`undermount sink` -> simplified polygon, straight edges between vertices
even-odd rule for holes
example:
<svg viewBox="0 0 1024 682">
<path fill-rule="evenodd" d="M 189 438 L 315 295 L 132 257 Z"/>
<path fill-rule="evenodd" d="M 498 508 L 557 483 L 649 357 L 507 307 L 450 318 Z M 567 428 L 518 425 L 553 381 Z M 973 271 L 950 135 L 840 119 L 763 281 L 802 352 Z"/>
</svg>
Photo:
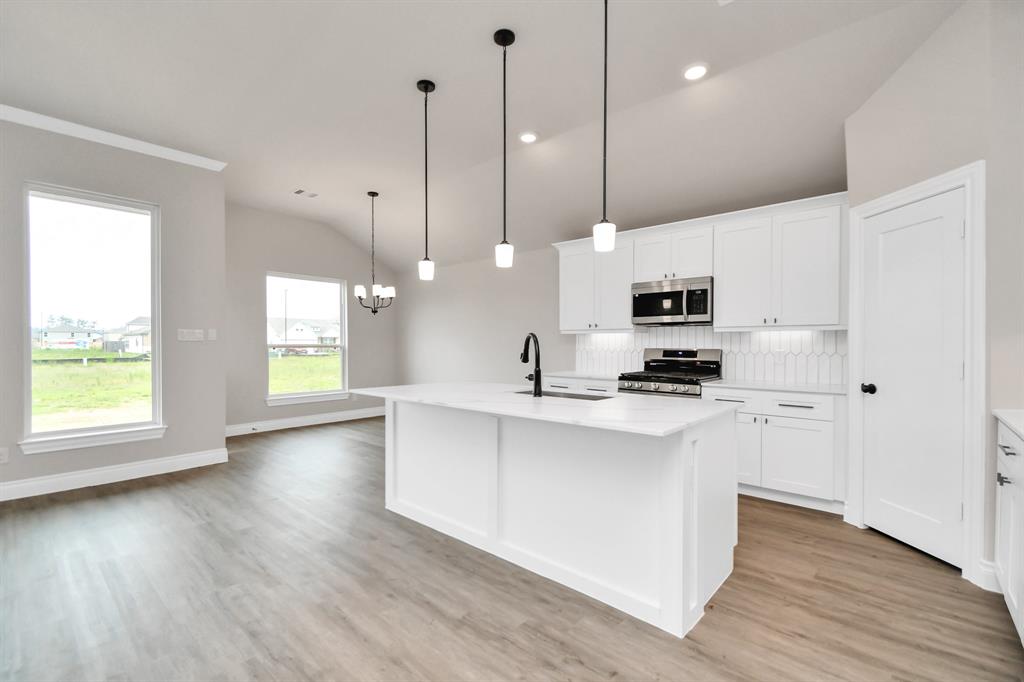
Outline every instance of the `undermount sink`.
<svg viewBox="0 0 1024 682">
<path fill-rule="evenodd" d="M 586 395 L 563 392 L 546 391 L 542 391 L 542 397 L 554 397 L 593 401 L 609 399 L 615 396 L 599 395 Z M 516 394 L 530 395 L 534 394 L 532 390 L 526 390 L 522 391 L 517 391 Z"/>
</svg>

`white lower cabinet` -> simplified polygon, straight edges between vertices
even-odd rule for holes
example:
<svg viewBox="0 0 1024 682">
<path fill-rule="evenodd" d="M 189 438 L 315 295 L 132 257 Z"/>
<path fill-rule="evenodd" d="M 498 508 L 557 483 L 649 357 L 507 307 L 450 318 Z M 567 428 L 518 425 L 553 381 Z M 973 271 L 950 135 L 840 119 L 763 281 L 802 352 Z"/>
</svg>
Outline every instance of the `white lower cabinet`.
<svg viewBox="0 0 1024 682">
<path fill-rule="evenodd" d="M 736 428 L 738 444 L 738 482 L 754 486 L 761 486 L 762 478 L 762 431 L 761 427 L 763 418 L 762 416 L 736 412 Z"/>
<path fill-rule="evenodd" d="M 822 499 L 832 499 L 834 474 L 833 426 L 831 422 L 771 416 L 763 418 L 762 435 L 762 456 L 761 487 Z"/>
<path fill-rule="evenodd" d="M 843 431 L 837 435 L 837 420 L 845 418 L 844 410 L 834 404 L 841 398 L 826 394 L 718 388 L 707 386 L 703 389 L 703 399 L 735 404 L 738 451 L 737 480 L 749 494 L 758 494 L 796 504 L 835 511 L 841 508 L 840 502 L 845 498 L 845 476 L 841 475 L 845 462 L 845 451 L 842 447 Z"/>
<path fill-rule="evenodd" d="M 1024 439 L 1020 439 L 1001 422 L 997 432 L 998 449 L 996 454 L 997 470 L 996 503 L 995 566 L 996 577 L 1003 592 L 1007 607 L 1024 643 L 1024 460 Z"/>
<path fill-rule="evenodd" d="M 542 389 L 546 391 L 563 392 L 584 395 L 614 395 L 617 391 L 617 381 L 609 379 L 597 379 L 573 377 L 563 377 L 556 374 L 542 376 Z"/>
</svg>

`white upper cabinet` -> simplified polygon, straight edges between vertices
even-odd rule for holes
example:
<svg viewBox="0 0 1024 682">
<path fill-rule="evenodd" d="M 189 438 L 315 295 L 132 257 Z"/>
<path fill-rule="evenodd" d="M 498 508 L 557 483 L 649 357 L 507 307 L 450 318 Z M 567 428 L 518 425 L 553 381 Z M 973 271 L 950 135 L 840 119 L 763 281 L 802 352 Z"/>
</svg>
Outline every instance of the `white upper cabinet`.
<svg viewBox="0 0 1024 682">
<path fill-rule="evenodd" d="M 602 331 L 613 330 L 632 330 L 632 304 L 631 287 L 634 275 L 634 246 L 633 241 L 619 238 L 613 252 L 594 253 L 595 263 L 595 305 L 596 309 L 594 322 L 595 328 Z"/>
<path fill-rule="evenodd" d="M 592 248 L 560 252 L 559 269 L 560 328 L 564 331 L 585 331 L 592 328 L 595 316 L 595 254 Z"/>
<path fill-rule="evenodd" d="M 591 238 L 556 244 L 560 255 L 560 328 L 565 333 L 636 330 L 631 321 L 631 283 L 713 275 L 713 326 L 719 330 L 752 330 L 768 328 L 845 329 L 847 313 L 846 197 L 841 193 L 618 233 L 614 252 L 595 254 Z"/>
<path fill-rule="evenodd" d="M 713 270 L 713 226 L 707 226 L 687 229 L 673 235 L 671 242 L 671 253 L 672 257 L 671 274 L 672 278 L 682 278 L 699 277 L 711 275 Z"/>
<path fill-rule="evenodd" d="M 840 321 L 840 299 L 841 217 L 839 205 L 821 209 L 773 217 L 773 302 L 772 323 L 780 325 L 838 325 Z"/>
<path fill-rule="evenodd" d="M 714 327 L 719 328 L 764 326 L 769 323 L 771 311 L 772 254 L 772 222 L 770 218 L 760 218 L 716 225 L 714 229 L 714 276 L 713 309 Z"/>
<path fill-rule="evenodd" d="M 559 282 L 560 330 L 565 332 L 621 331 L 633 329 L 631 318 L 631 285 L 633 281 L 633 264 L 634 256 L 632 240 L 619 237 L 614 251 L 606 253 L 595 253 L 590 240 L 559 250 Z"/>
<path fill-rule="evenodd" d="M 674 230 L 669 226 L 665 226 L 665 231 L 660 230 L 646 236 L 639 236 L 635 239 L 634 252 L 634 271 L 636 281 L 644 281 L 705 276 L 712 274 L 713 262 L 713 228 L 709 226 L 696 227 Z"/>
<path fill-rule="evenodd" d="M 719 329 L 736 329 L 766 327 L 838 327 L 844 324 L 842 298 L 845 292 L 843 258 L 842 206 L 838 204 L 804 211 L 779 213 L 762 218 L 716 223 L 714 241 L 715 282 L 714 301 L 714 326 Z"/>
</svg>

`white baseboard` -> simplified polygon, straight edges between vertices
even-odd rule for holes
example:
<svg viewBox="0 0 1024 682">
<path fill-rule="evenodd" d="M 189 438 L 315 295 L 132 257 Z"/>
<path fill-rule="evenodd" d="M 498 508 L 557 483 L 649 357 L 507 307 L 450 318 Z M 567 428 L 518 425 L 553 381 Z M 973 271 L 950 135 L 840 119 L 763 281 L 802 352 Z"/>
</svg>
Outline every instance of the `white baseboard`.
<svg viewBox="0 0 1024 682">
<path fill-rule="evenodd" d="M 227 462 L 228 454 L 226 447 L 217 449 L 149 459 L 121 464 L 0 483 L 0 501 L 11 500 L 106 484 Z"/>
<path fill-rule="evenodd" d="M 275 419 L 247 423 L 228 425 L 226 431 L 226 437 L 307 426 L 384 416 L 384 406 L 365 408 Z"/>
<path fill-rule="evenodd" d="M 739 488 L 739 494 L 768 500 L 840 515 L 844 513 L 845 504 L 840 501 L 819 499 L 801 495 L 752 486 L 740 483 Z"/>
<path fill-rule="evenodd" d="M 963 577 L 979 587 L 988 591 L 1002 593 L 1003 591 L 996 576 L 994 562 L 980 558 L 973 573 L 965 569 L 962 573 Z"/>
</svg>

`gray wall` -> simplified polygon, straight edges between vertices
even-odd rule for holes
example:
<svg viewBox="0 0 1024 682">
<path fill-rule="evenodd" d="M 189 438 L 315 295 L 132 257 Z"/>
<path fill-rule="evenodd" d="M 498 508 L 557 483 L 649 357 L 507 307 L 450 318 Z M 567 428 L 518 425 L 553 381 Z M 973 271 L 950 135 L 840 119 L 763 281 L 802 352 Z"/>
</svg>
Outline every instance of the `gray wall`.
<svg viewBox="0 0 1024 682">
<path fill-rule="evenodd" d="M 224 341 L 229 350 L 225 362 L 227 381 L 227 425 L 369 407 L 382 404 L 381 400 L 354 396 L 349 399 L 310 404 L 268 407 L 265 403 L 267 382 L 265 277 L 268 271 L 329 277 L 347 280 L 349 291 L 354 284 L 370 285 L 370 256 L 328 225 L 281 214 L 229 203 L 226 211 L 227 233 L 227 307 Z M 404 288 L 398 287 L 398 297 L 392 307 L 374 316 L 360 307 L 350 294 L 347 299 L 350 388 L 398 383 L 396 356 L 396 317 L 405 303 Z M 377 280 L 382 284 L 394 283 L 394 274 L 377 264 Z"/>
<path fill-rule="evenodd" d="M 176 328 L 218 328 L 224 315 L 224 185 L 219 173 L 10 123 L 0 122 L 0 321 L 0 446 L 11 447 L 11 463 L 0 466 L 0 480 L 14 480 L 224 447 L 224 419 L 223 342 L 177 343 Z M 24 304 L 26 299 L 23 189 L 25 181 L 36 181 L 156 203 L 161 210 L 163 408 L 167 431 L 160 440 L 25 456 L 15 444 L 22 439 L 25 389 L 22 362 L 27 336 Z"/>
<path fill-rule="evenodd" d="M 575 337 L 558 332 L 558 260 L 555 248 L 549 248 L 516 254 L 514 268 L 498 270 L 491 259 L 438 267 L 434 282 L 420 282 L 415 271 L 404 273 L 400 280 L 399 336 L 403 383 L 474 380 L 527 383 L 523 378 L 532 366 L 523 365 L 518 358 L 526 333 L 532 331 L 538 334 L 541 344 L 543 367 L 547 371 L 573 369 L 575 364 Z"/>
<path fill-rule="evenodd" d="M 987 297 L 989 361 L 989 401 L 992 407 L 1024 407 L 1024 180 L 1024 2 L 965 2 L 846 123 L 849 198 L 853 206 L 979 159 L 986 159 Z M 990 526 L 994 512 L 992 490 L 987 499 Z M 986 462 L 993 477 L 994 454 Z"/>
</svg>

